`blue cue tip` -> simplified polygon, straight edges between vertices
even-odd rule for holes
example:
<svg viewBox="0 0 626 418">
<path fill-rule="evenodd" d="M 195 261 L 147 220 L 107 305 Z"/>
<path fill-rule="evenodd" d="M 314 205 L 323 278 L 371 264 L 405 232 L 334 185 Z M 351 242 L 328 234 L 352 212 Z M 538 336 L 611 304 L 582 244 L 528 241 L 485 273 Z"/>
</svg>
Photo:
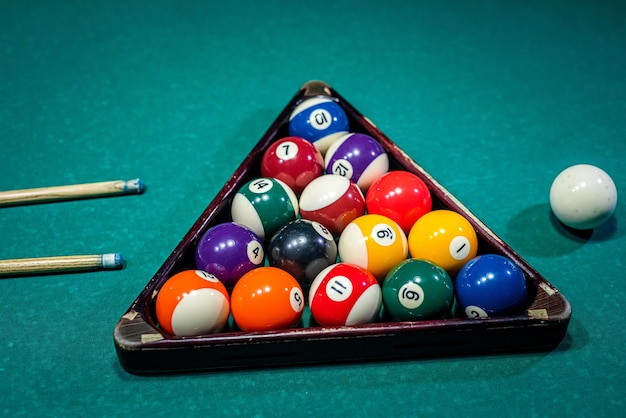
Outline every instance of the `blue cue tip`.
<svg viewBox="0 0 626 418">
<path fill-rule="evenodd" d="M 122 253 L 112 253 L 108 254 L 102 254 L 102 267 L 106 269 L 113 269 L 122 267 L 124 263 L 124 259 Z"/>
<path fill-rule="evenodd" d="M 142 179 L 140 178 L 136 178 L 138 179 L 129 180 L 124 183 L 124 185 L 123 189 L 124 193 L 138 193 L 138 194 L 142 193 L 145 189 L 145 185 Z"/>
</svg>

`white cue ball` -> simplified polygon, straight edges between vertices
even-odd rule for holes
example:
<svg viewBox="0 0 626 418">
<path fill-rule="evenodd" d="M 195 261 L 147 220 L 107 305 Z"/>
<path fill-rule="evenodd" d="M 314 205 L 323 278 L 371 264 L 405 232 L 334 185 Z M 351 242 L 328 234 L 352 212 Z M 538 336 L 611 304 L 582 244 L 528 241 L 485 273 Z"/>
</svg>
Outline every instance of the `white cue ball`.
<svg viewBox="0 0 626 418">
<path fill-rule="evenodd" d="M 580 164 L 569 167 L 561 172 L 553 181 L 550 191 L 550 206 L 556 217 L 564 224 L 572 228 L 581 230 L 592 229 L 604 223 L 611 217 L 615 210 L 617 202 L 617 192 L 615 184 L 609 175 L 601 169 L 592 165 Z"/>
</svg>

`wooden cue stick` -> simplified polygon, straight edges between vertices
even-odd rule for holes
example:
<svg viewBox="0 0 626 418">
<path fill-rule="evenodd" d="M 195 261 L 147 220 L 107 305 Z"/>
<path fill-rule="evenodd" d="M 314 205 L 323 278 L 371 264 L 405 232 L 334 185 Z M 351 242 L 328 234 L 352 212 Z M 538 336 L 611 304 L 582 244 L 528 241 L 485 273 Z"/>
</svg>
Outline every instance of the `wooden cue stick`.
<svg viewBox="0 0 626 418">
<path fill-rule="evenodd" d="M 120 180 L 80 184 L 27 189 L 0 192 L 0 207 L 36 203 L 97 197 L 125 194 L 129 194 L 142 193 L 144 189 L 144 182 L 140 179 L 127 180 Z"/>
<path fill-rule="evenodd" d="M 124 262 L 123 257 L 120 253 L 107 253 L 109 254 L 86 255 L 58 256 L 51 257 L 31 258 L 0 260 L 0 276 L 13 276 L 39 274 L 71 272 L 121 268 Z"/>
</svg>

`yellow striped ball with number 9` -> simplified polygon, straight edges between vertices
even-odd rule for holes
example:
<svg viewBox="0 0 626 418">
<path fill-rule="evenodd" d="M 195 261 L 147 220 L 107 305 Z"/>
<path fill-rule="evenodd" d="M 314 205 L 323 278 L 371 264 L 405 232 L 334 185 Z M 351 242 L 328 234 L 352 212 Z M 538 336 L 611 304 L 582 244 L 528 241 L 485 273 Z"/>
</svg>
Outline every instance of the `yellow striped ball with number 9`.
<svg viewBox="0 0 626 418">
<path fill-rule="evenodd" d="M 339 238 L 338 247 L 339 259 L 344 262 L 355 264 L 368 270 L 381 282 L 385 276 L 395 265 L 406 259 L 408 253 L 408 247 L 406 235 L 397 223 L 386 216 L 375 214 L 367 214 L 357 218 L 348 224 Z"/>
</svg>

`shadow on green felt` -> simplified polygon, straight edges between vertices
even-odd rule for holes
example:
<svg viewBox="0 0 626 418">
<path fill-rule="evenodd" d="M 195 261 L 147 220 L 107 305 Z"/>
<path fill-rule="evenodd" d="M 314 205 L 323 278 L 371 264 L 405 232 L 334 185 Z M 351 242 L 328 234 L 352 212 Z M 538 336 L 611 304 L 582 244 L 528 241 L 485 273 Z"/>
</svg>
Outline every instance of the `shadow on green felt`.
<svg viewBox="0 0 626 418">
<path fill-rule="evenodd" d="M 315 380 L 327 380 L 328 376 L 339 382 L 349 381 L 355 373 L 373 373 L 372 377 L 379 380 L 381 385 L 389 383 L 388 376 L 393 375 L 396 379 L 402 376 L 409 380 L 411 375 L 424 377 L 430 374 L 423 371 L 433 369 L 437 370 L 436 376 L 430 376 L 430 382 L 439 384 L 447 382 L 474 381 L 484 379 L 488 374 L 490 378 L 502 378 L 522 375 L 548 356 L 559 356 L 571 351 L 579 351 L 589 344 L 589 335 L 583 324 L 574 317 L 570 321 L 567 332 L 560 344 L 552 350 L 524 351 L 516 352 L 466 354 L 398 359 L 383 359 L 379 360 L 268 367 L 260 367 L 225 370 L 180 372 L 150 375 L 137 375 L 126 372 L 117 359 L 112 359 L 112 369 L 121 381 L 130 382 L 153 380 L 172 381 L 184 376 L 193 380 L 207 377 L 237 381 L 243 378 L 264 380 L 271 376 L 286 376 L 299 375 L 304 371 Z M 493 367 L 493 363 L 499 363 L 503 367 Z M 410 369 L 415 373 L 407 373 Z"/>
<path fill-rule="evenodd" d="M 550 211 L 550 220 L 554 228 L 561 233 L 564 237 L 575 240 L 582 240 L 586 242 L 601 242 L 610 240 L 618 236 L 617 220 L 614 216 L 601 225 L 593 229 L 581 230 L 577 230 L 569 227 L 561 223 L 556 217 L 552 211 Z"/>
<path fill-rule="evenodd" d="M 585 347 L 589 341 L 589 335 L 582 322 L 580 322 L 574 315 L 570 320 L 566 334 L 561 342 L 554 350 L 554 352 L 564 352 L 574 350 L 579 350 Z"/>
<path fill-rule="evenodd" d="M 617 221 L 614 216 L 604 224 L 592 230 L 576 230 L 565 226 L 555 218 L 548 203 L 544 203 L 528 207 L 511 218 L 507 226 L 507 243 L 516 251 L 530 255 L 548 257 L 568 254 L 574 252 L 589 242 L 603 242 L 614 238 L 618 234 Z"/>
</svg>

